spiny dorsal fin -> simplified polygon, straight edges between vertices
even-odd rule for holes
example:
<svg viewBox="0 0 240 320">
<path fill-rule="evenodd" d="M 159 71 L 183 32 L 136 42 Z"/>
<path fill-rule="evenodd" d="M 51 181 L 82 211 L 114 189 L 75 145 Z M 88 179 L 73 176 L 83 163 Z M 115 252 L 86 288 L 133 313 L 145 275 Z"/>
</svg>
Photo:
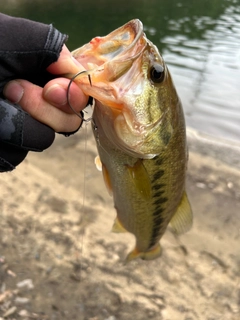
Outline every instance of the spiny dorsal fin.
<svg viewBox="0 0 240 320">
<path fill-rule="evenodd" d="M 185 191 L 180 202 L 180 203 L 177 209 L 177 210 L 171 220 L 170 223 L 172 227 L 177 234 L 181 234 L 187 232 L 192 226 L 193 221 L 193 217 L 191 207 Z"/>
</svg>

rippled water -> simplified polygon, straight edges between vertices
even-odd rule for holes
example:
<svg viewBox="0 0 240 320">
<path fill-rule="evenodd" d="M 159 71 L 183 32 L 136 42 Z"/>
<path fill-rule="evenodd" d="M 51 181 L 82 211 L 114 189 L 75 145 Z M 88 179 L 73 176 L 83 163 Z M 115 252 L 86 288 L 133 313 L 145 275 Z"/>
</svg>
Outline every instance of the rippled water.
<svg viewBox="0 0 240 320">
<path fill-rule="evenodd" d="M 239 89 L 240 77 L 240 6 L 231 6 L 219 17 L 217 21 L 206 17 L 196 18 L 192 16 L 192 23 L 196 25 L 198 29 L 206 29 L 202 39 L 189 39 L 187 35 L 178 34 L 173 37 L 167 35 L 162 41 L 166 46 L 163 52 L 166 61 L 174 77 L 175 83 L 182 100 L 185 111 L 187 124 L 199 130 L 216 136 L 220 136 L 229 139 L 240 140 L 240 89 Z M 190 18 L 186 17 L 187 18 L 176 21 L 169 21 L 169 29 L 180 30 L 189 23 Z M 213 27 L 209 31 L 209 25 Z"/>
<path fill-rule="evenodd" d="M 2 5 L 2 12 L 20 16 L 48 23 L 53 23 L 56 28 L 70 35 L 68 45 L 70 49 L 74 49 L 89 41 L 92 37 L 104 35 L 134 18 L 139 18 L 144 24 L 146 33 L 150 40 L 158 46 L 168 64 L 185 110 L 187 125 L 204 132 L 218 137 L 240 141 L 240 92 L 239 88 L 240 78 L 240 0 L 213 0 L 209 1 L 197 0 L 182 0 L 178 1 L 172 0 L 123 0 L 119 2 L 108 0 L 102 0 L 97 3 L 93 0 L 85 0 L 79 1 L 51 0 L 47 1 L 41 0 L 32 1 L 26 0 L 10 0 Z"/>
</svg>

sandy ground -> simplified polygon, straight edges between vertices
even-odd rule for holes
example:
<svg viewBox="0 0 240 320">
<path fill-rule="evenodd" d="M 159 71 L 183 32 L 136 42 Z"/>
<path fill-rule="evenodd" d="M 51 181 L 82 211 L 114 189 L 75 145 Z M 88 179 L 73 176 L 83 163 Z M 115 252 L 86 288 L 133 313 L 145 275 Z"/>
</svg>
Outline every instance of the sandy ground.
<svg viewBox="0 0 240 320">
<path fill-rule="evenodd" d="M 229 161 L 229 152 L 225 153 L 225 157 L 212 152 L 211 145 L 204 144 L 205 148 L 199 148 L 194 139 L 190 134 L 190 157 L 187 181 L 187 189 L 194 213 L 194 227 L 186 234 L 176 238 L 169 229 L 161 241 L 163 252 L 161 257 L 153 261 L 136 260 L 124 266 L 124 258 L 134 245 L 134 236 L 127 234 L 114 234 L 110 232 L 115 215 L 112 200 L 105 190 L 101 175 L 95 168 L 94 161 L 96 150 L 89 126 L 70 138 L 58 136 L 52 147 L 44 153 L 30 155 L 13 173 L 1 174 L 0 193 L 0 319 L 14 319 L 123 320 L 144 320 L 148 319 L 165 320 L 240 320 L 240 170 Z"/>
</svg>

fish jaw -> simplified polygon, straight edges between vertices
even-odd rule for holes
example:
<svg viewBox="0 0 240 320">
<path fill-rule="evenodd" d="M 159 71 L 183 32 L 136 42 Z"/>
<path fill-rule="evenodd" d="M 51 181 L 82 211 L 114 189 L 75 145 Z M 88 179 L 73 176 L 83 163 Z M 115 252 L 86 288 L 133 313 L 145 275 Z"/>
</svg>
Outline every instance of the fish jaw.
<svg viewBox="0 0 240 320">
<path fill-rule="evenodd" d="M 87 73 L 77 77 L 75 81 L 87 95 L 90 95 L 103 104 L 116 109 L 123 110 L 123 103 L 122 98 L 127 90 L 128 83 L 130 82 L 128 77 L 122 84 L 116 81 L 131 70 L 131 76 L 133 72 L 132 67 L 134 62 L 142 53 L 146 46 L 146 42 L 143 31 L 143 26 L 140 20 L 136 19 L 131 21 L 107 35 L 103 37 L 97 37 L 93 39 L 87 44 L 80 48 L 73 51 L 72 55 L 76 60 L 80 62 L 82 66 L 86 68 Z M 91 79 L 91 85 L 89 82 L 89 76 Z"/>
<path fill-rule="evenodd" d="M 101 104 L 112 110 L 113 118 L 113 126 L 110 133 L 107 134 L 116 146 L 130 155 L 146 159 L 150 159 L 156 156 L 168 143 L 173 131 L 173 125 L 171 121 L 171 100 L 166 107 L 166 96 L 172 96 L 172 92 L 167 92 L 166 87 L 172 86 L 167 69 L 163 60 L 157 49 L 146 37 L 143 31 L 142 23 L 137 19 L 131 21 L 104 37 L 97 37 L 93 39 L 86 45 L 72 52 L 72 55 L 86 68 L 87 72 L 76 78 L 75 81 L 87 95 L 91 96 Z M 149 71 L 154 64 L 161 66 L 165 73 L 165 80 L 159 85 L 154 84 L 149 77 Z M 161 137 L 164 131 L 164 138 Z M 152 144 L 153 139 L 156 143 Z M 158 137 L 156 142 L 155 136 Z M 90 76 L 91 84 L 89 81 Z"/>
</svg>

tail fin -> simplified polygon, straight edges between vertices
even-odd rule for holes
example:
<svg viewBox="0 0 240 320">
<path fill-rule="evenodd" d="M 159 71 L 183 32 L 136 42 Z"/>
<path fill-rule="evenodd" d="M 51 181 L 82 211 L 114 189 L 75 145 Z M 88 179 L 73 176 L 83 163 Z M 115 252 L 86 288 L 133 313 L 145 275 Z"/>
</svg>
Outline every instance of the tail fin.
<svg viewBox="0 0 240 320">
<path fill-rule="evenodd" d="M 151 260 L 155 259 L 160 256 L 162 252 L 160 244 L 159 243 L 156 245 L 148 251 L 144 252 L 140 252 L 137 248 L 137 247 L 127 255 L 125 262 L 129 262 L 134 259 L 140 258 L 144 260 Z"/>
</svg>

